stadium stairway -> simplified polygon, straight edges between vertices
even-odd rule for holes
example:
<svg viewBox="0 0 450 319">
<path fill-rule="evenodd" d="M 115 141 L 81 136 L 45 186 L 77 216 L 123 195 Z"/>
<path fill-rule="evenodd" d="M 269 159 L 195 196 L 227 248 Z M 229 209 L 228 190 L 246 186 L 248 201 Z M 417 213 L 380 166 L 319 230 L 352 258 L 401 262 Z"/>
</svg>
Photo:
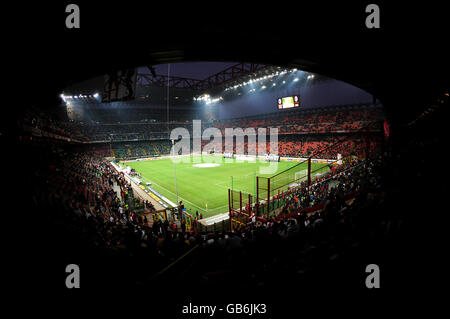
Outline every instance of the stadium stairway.
<svg viewBox="0 0 450 319">
<path fill-rule="evenodd" d="M 116 193 L 119 199 L 120 197 L 121 199 L 121 191 L 120 186 L 118 186 L 116 182 L 114 182 L 113 189 Z"/>
</svg>

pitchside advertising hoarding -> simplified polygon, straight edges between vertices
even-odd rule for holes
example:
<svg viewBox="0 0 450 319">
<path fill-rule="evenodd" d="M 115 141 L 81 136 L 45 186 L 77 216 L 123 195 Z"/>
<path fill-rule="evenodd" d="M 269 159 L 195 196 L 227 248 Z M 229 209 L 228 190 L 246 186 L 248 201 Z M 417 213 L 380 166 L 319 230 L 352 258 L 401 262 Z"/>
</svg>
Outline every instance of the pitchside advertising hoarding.
<svg viewBox="0 0 450 319">
<path fill-rule="evenodd" d="M 278 98 L 277 101 L 278 109 L 284 109 L 298 107 L 300 106 L 300 96 L 298 95 L 292 95 L 294 96 L 282 97 Z"/>
</svg>

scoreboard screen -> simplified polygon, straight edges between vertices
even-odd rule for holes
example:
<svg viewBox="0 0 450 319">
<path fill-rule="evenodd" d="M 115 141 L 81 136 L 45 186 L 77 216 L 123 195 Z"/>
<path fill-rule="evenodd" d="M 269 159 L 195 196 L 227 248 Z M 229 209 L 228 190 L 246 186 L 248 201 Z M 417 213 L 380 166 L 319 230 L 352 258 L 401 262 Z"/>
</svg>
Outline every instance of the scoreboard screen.
<svg viewBox="0 0 450 319">
<path fill-rule="evenodd" d="M 300 102 L 299 95 L 295 95 L 293 96 L 285 97 L 281 97 L 277 99 L 278 109 L 283 109 L 296 107 L 300 106 Z"/>
</svg>

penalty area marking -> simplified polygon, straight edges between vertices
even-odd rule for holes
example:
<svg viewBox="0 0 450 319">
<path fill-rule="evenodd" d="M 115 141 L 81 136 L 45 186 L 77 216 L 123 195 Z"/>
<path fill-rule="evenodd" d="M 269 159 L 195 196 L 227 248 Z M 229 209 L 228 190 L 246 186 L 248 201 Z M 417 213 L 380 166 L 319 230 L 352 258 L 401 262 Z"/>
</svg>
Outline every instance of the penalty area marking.
<svg viewBox="0 0 450 319">
<path fill-rule="evenodd" d="M 218 210 L 224 207 L 226 207 L 229 205 L 224 205 L 219 207 L 211 208 L 213 209 L 208 209 L 202 208 L 193 203 L 188 200 L 185 199 L 180 196 L 178 196 L 178 198 L 183 200 L 183 201 L 188 203 L 202 211 L 209 212 L 213 211 Z M 155 182 L 152 183 L 163 189 L 167 192 L 171 194 L 175 197 L 177 195 L 166 188 L 160 185 Z"/>
</svg>

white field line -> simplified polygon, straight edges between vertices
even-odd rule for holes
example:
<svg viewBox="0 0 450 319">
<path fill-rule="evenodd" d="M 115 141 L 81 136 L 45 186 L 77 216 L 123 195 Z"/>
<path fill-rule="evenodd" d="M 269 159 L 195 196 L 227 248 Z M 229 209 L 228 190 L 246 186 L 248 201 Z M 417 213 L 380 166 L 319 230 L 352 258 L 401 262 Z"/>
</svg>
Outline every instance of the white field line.
<svg viewBox="0 0 450 319">
<path fill-rule="evenodd" d="M 220 182 L 213 185 L 218 186 L 224 188 L 228 190 L 229 188 L 229 187 L 221 185 L 226 183 L 228 182 Z"/>
<path fill-rule="evenodd" d="M 204 209 L 187 200 L 180 196 L 178 196 L 178 198 L 184 201 L 201 210 L 205 210 Z M 176 194 L 172 192 L 164 187 L 154 182 L 151 183 L 154 184 L 163 189 L 167 192 L 171 194 L 176 198 Z"/>
<path fill-rule="evenodd" d="M 187 200 L 180 196 L 177 197 L 185 202 L 186 202 L 199 209 L 200 210 L 208 212 L 213 212 L 220 209 L 228 206 L 229 205 L 225 205 L 210 209 L 205 209 L 200 207 L 193 203 L 188 200 Z M 176 194 L 172 192 L 164 187 L 154 182 L 151 182 L 154 184 L 163 189 L 167 192 L 171 194 L 176 197 Z"/>
</svg>

